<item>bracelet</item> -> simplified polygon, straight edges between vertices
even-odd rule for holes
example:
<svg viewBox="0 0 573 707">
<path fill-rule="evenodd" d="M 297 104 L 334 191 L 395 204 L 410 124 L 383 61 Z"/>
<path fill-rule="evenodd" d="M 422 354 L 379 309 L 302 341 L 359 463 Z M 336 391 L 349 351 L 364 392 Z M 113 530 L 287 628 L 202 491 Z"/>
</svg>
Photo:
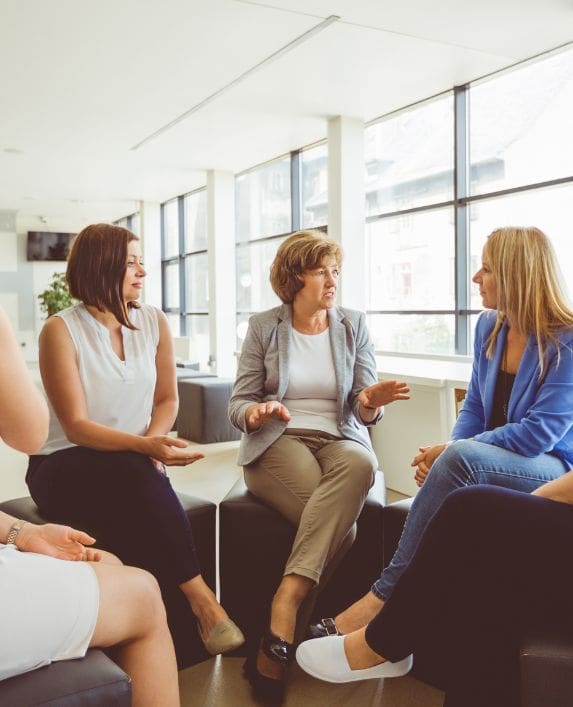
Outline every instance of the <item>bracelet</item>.
<svg viewBox="0 0 573 707">
<path fill-rule="evenodd" d="M 11 544 L 16 545 L 16 540 L 17 536 L 27 521 L 21 520 L 19 519 L 14 522 L 9 531 L 7 537 L 6 542 L 6 546 Z"/>
</svg>

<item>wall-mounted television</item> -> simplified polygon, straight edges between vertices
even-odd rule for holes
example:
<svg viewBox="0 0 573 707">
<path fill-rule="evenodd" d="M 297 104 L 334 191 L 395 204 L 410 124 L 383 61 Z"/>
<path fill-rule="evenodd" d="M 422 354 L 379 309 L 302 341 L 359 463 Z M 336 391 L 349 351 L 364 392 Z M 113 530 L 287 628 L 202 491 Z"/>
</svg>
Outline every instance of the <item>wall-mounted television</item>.
<svg viewBox="0 0 573 707">
<path fill-rule="evenodd" d="M 64 261 L 67 259 L 71 244 L 75 234 L 56 232 L 29 231 L 27 235 L 27 261 Z"/>
</svg>

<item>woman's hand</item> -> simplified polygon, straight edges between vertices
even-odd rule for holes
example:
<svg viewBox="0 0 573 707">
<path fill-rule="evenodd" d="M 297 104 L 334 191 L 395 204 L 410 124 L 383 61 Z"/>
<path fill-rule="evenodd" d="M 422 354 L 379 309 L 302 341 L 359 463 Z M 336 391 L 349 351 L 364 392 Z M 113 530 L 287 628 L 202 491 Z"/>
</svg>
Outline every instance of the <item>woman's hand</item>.
<svg viewBox="0 0 573 707">
<path fill-rule="evenodd" d="M 546 483 L 534 490 L 532 494 L 552 500 L 573 505 L 573 471 L 571 470 L 561 476 Z"/>
<path fill-rule="evenodd" d="M 30 523 L 25 523 L 16 537 L 16 547 L 25 552 L 33 552 L 64 560 L 100 561 L 100 553 L 94 548 L 86 547 L 95 543 L 95 539 L 82 531 L 76 530 L 68 526 L 53 524 L 37 525 Z"/>
<path fill-rule="evenodd" d="M 446 448 L 446 444 L 438 444 L 438 445 L 422 447 L 419 448 L 420 453 L 412 460 L 411 465 L 412 467 L 416 467 L 415 480 L 419 488 L 423 484 L 434 462 L 444 450 Z"/>
<path fill-rule="evenodd" d="M 408 394 L 410 390 L 406 382 L 390 381 L 381 381 L 373 385 L 363 389 L 358 396 L 358 401 L 367 409 L 377 409 L 398 400 L 408 400 L 410 396 Z"/>
<path fill-rule="evenodd" d="M 142 452 L 149 456 L 154 462 L 159 462 L 168 466 L 185 466 L 203 458 L 204 454 L 189 449 L 188 444 L 183 440 L 165 435 L 155 435 L 141 438 L 142 446 Z"/>
<path fill-rule="evenodd" d="M 261 426 L 271 419 L 283 420 L 287 422 L 291 419 L 290 413 L 284 405 L 277 401 L 266 401 L 268 402 L 259 403 L 249 406 L 246 411 L 245 418 L 247 429 L 250 432 L 260 429 Z"/>
</svg>

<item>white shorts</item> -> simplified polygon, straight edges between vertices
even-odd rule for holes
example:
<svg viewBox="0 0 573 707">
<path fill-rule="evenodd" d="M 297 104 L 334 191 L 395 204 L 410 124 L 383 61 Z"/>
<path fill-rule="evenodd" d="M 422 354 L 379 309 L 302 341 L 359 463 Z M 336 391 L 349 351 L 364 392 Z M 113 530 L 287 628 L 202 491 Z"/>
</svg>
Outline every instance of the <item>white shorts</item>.
<svg viewBox="0 0 573 707">
<path fill-rule="evenodd" d="M 99 587 L 95 573 L 89 563 L 58 560 L 44 555 L 20 551 L 12 545 L 8 546 L 0 544 L 0 680 L 35 669 L 55 661 L 84 657 L 96 625 L 99 607 Z"/>
</svg>

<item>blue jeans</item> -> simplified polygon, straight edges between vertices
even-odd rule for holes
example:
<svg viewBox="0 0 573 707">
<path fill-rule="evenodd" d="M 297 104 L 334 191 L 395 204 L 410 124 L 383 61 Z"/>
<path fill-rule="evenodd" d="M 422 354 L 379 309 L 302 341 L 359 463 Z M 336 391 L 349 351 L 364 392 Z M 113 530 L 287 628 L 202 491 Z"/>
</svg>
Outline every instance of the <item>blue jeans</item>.
<svg viewBox="0 0 573 707">
<path fill-rule="evenodd" d="M 545 454 L 530 458 L 499 447 L 470 440 L 459 440 L 446 448 L 433 464 L 430 472 L 415 498 L 407 518 L 401 538 L 392 560 L 372 587 L 372 591 L 379 599 L 388 600 L 396 583 L 410 562 L 430 520 L 448 495 L 454 490 L 467 486 L 485 484 L 494 485 L 525 492 L 531 492 L 546 482 L 558 477 L 569 469 L 557 456 Z"/>
</svg>

